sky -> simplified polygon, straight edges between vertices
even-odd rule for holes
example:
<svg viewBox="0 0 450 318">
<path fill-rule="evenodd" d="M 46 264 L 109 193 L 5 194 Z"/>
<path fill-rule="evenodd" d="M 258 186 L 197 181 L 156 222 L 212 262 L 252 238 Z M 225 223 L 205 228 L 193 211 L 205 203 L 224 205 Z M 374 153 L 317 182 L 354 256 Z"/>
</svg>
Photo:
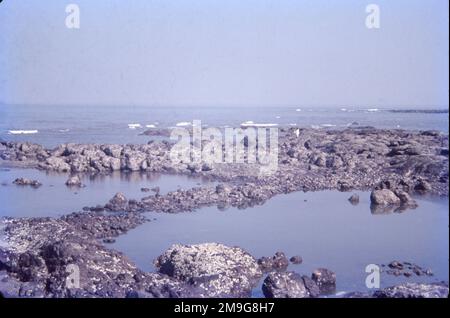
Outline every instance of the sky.
<svg viewBox="0 0 450 318">
<path fill-rule="evenodd" d="M 44 1 L 4 0 L 0 4 L 0 102 L 12 104 L 55 105 L 175 105 L 180 106 L 313 105 L 410 106 L 448 106 L 449 84 L 448 0 L 302 0 L 293 1 L 283 0 L 126 0 L 48 0 Z M 65 8 L 71 2 L 80 7 L 80 29 L 68 29 L 65 23 L 66 15 Z M 366 28 L 366 5 L 376 3 L 380 9 L 380 29 Z"/>
</svg>

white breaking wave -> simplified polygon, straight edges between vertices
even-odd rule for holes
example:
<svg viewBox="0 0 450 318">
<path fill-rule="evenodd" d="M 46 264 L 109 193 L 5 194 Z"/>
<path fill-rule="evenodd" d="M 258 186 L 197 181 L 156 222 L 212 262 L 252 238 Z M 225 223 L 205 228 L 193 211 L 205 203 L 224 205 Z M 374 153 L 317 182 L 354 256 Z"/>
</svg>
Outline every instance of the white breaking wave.
<svg viewBox="0 0 450 318">
<path fill-rule="evenodd" d="M 14 134 L 12 135 L 19 134 L 34 134 L 38 133 L 38 130 L 10 130 L 9 129 L 8 134 Z"/>
<path fill-rule="evenodd" d="M 240 124 L 242 125 L 240 126 L 245 127 L 271 127 L 278 126 L 278 124 L 274 123 L 265 123 L 267 124 L 261 123 L 255 123 L 252 121 L 247 121 Z"/>
<path fill-rule="evenodd" d="M 153 124 L 150 124 L 146 125 L 146 128 L 155 128 L 157 127 Z"/>
<path fill-rule="evenodd" d="M 131 123 L 133 124 L 128 124 L 128 128 L 133 129 L 140 128 L 142 127 L 141 124 L 137 123 Z"/>
<path fill-rule="evenodd" d="M 322 127 L 334 127 L 337 125 L 333 124 L 321 124 Z"/>
<path fill-rule="evenodd" d="M 301 109 L 299 108 L 296 109 L 297 112 L 301 112 Z"/>
<path fill-rule="evenodd" d="M 70 129 L 60 129 L 59 132 L 61 132 L 61 133 L 70 131 Z"/>
<path fill-rule="evenodd" d="M 178 127 L 190 126 L 192 124 L 189 122 L 180 122 L 175 125 Z"/>
<path fill-rule="evenodd" d="M 380 110 L 376 108 L 370 108 L 372 109 L 367 109 L 368 112 L 376 112 Z"/>
</svg>

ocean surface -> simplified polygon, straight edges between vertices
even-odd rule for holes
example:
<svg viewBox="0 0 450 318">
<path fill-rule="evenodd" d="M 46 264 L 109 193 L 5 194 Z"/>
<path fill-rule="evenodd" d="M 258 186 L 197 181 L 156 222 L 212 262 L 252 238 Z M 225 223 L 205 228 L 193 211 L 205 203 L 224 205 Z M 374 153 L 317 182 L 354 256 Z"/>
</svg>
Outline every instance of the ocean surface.
<svg viewBox="0 0 450 318">
<path fill-rule="evenodd" d="M 369 126 L 380 128 L 398 128 L 412 130 L 438 130 L 448 133 L 449 116 L 447 107 L 430 107 L 424 108 L 405 107 L 377 108 L 345 106 L 325 107 L 309 107 L 300 105 L 296 107 L 158 107 L 132 106 L 64 106 L 0 105 L 0 139 L 11 141 L 29 141 L 52 147 L 62 143 L 147 143 L 150 137 L 139 135 L 147 129 L 186 126 L 194 120 L 201 120 L 203 126 L 220 127 L 228 126 L 237 127 L 244 123 L 272 125 L 283 127 L 309 127 L 320 129 L 346 128 L 350 125 Z"/>
</svg>

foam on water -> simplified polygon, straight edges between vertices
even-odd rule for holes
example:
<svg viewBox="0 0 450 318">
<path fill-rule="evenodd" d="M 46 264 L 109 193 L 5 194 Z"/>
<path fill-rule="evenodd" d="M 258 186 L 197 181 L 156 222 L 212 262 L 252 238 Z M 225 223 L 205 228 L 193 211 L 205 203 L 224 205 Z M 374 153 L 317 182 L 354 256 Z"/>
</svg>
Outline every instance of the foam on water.
<svg viewBox="0 0 450 318">
<path fill-rule="evenodd" d="M 256 123 L 252 121 L 248 121 L 241 123 L 241 126 L 244 127 L 274 127 L 279 125 L 276 123 Z"/>
<path fill-rule="evenodd" d="M 37 134 L 38 132 L 38 130 L 9 130 L 8 133 L 9 134 L 13 135 L 28 134 Z"/>
<path fill-rule="evenodd" d="M 133 129 L 141 128 L 142 127 L 141 124 L 137 123 L 131 123 L 133 124 L 128 124 L 128 128 Z"/>
</svg>

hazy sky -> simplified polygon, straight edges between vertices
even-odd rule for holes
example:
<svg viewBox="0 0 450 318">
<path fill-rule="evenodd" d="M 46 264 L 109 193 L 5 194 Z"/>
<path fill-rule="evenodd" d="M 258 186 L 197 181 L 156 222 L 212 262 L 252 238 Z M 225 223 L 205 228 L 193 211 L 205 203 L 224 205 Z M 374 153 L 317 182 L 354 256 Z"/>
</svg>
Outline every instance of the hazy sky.
<svg viewBox="0 0 450 318">
<path fill-rule="evenodd" d="M 403 105 L 448 105 L 449 68 L 448 17 L 448 0 L 341 0 L 275 1 L 261 0 L 176 0 L 149 1 L 145 0 L 48 0 L 44 1 L 4 0 L 0 5 L 0 102 L 39 104 L 190 105 L 364 105 L 388 106 Z M 65 28 L 65 6 L 75 2 L 80 8 L 81 28 L 77 30 Z M 381 11 L 381 29 L 367 29 L 365 6 L 370 3 L 379 4 Z"/>
</svg>

